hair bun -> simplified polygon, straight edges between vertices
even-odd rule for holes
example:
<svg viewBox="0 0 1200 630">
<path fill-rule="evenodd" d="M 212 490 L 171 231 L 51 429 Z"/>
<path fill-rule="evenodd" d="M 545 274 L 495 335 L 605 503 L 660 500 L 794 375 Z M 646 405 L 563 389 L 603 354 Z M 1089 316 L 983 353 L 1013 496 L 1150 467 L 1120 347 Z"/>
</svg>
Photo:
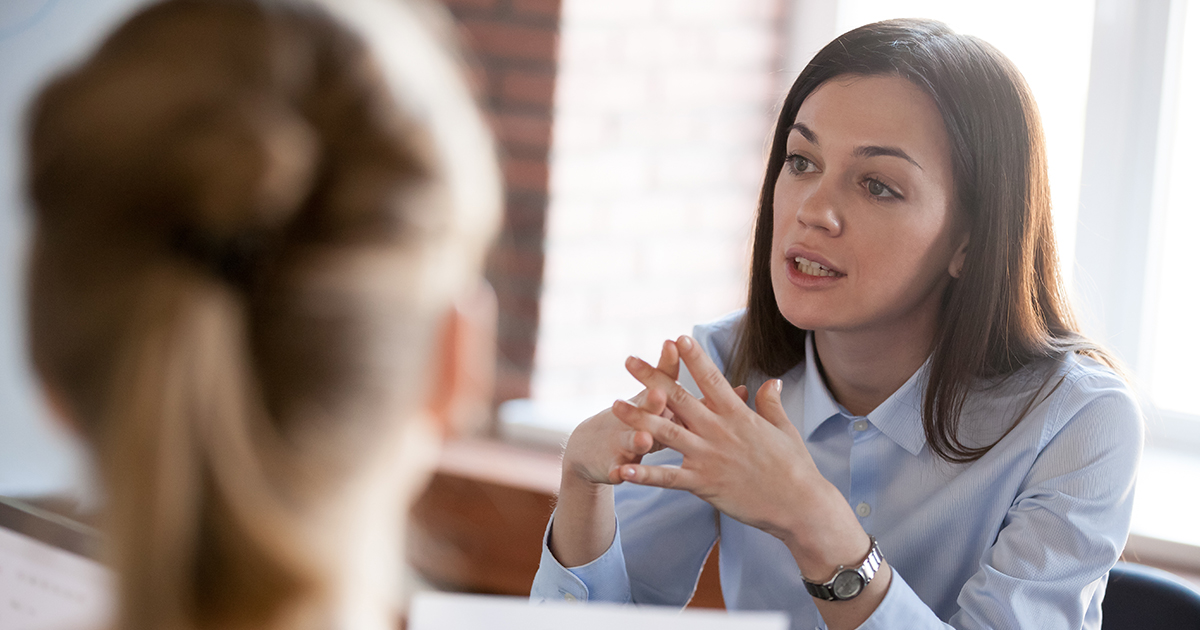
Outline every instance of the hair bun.
<svg viewBox="0 0 1200 630">
<path fill-rule="evenodd" d="M 318 149 L 317 134 L 303 118 L 283 106 L 262 99 L 256 102 L 219 103 L 211 110 L 186 117 L 170 158 L 163 166 L 176 172 L 167 174 L 167 179 L 174 179 L 184 187 L 182 193 L 193 216 L 179 217 L 183 228 L 203 234 L 214 240 L 236 239 L 247 233 L 268 233 L 288 225 L 313 188 Z"/>
</svg>

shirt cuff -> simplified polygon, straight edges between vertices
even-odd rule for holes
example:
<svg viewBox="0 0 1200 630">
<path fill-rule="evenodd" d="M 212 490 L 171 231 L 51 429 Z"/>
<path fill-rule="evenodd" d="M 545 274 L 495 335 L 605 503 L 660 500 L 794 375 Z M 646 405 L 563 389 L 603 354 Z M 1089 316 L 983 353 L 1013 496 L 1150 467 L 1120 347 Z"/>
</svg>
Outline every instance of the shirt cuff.
<svg viewBox="0 0 1200 630">
<path fill-rule="evenodd" d="M 911 630 L 942 629 L 948 628 L 916 594 L 893 567 L 888 591 L 879 605 L 866 621 L 861 624 L 857 630 L 887 630 L 897 628 L 903 628 Z"/>
<path fill-rule="evenodd" d="M 630 603 L 631 592 L 621 545 L 619 524 L 617 525 L 613 542 L 601 556 L 590 562 L 578 567 L 566 568 L 550 553 L 548 541 L 554 520 L 553 514 L 544 533 L 540 563 L 531 591 L 531 602 L 538 603 L 553 601 L 598 601 L 620 603 Z"/>
</svg>

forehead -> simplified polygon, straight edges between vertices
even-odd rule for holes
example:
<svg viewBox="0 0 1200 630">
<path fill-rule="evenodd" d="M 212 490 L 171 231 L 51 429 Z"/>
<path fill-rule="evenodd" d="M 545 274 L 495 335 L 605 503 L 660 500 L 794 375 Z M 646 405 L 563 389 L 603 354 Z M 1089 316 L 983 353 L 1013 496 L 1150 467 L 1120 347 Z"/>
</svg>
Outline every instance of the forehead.
<svg viewBox="0 0 1200 630">
<path fill-rule="evenodd" d="M 896 146 L 913 156 L 925 168 L 926 161 L 933 160 L 948 163 L 950 145 L 941 115 L 932 98 L 907 79 L 889 75 L 842 75 L 825 82 L 810 94 L 801 105 L 795 120 L 815 133 L 821 148 L 835 149 L 841 146 L 852 148 L 865 145 Z"/>
</svg>

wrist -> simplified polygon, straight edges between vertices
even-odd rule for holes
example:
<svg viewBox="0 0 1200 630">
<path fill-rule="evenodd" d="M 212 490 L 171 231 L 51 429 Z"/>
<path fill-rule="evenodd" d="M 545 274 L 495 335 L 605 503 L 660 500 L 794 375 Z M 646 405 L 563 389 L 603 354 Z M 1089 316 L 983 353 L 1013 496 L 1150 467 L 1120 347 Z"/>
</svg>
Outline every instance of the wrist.
<svg viewBox="0 0 1200 630">
<path fill-rule="evenodd" d="M 824 581 L 830 579 L 839 567 L 859 563 L 870 552 L 871 544 L 870 538 L 841 494 L 832 484 L 823 484 L 829 487 L 820 489 L 807 503 L 804 518 L 794 520 L 780 537 L 792 554 L 802 575 L 810 581 Z"/>
<path fill-rule="evenodd" d="M 564 461 L 560 478 L 559 495 L 560 503 L 564 495 L 584 497 L 601 497 L 607 494 L 611 494 L 612 484 L 593 481 L 588 475 L 586 470 Z"/>
</svg>

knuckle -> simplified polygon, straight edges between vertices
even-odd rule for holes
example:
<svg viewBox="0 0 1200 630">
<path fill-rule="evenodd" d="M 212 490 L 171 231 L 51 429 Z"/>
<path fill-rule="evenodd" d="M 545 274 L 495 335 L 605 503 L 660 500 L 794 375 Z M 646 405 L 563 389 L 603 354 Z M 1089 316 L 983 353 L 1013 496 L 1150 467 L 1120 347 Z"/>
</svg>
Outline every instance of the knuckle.
<svg viewBox="0 0 1200 630">
<path fill-rule="evenodd" d="M 664 487 L 673 488 L 677 477 L 675 469 L 669 468 L 655 469 L 656 485 Z"/>
<path fill-rule="evenodd" d="M 661 434 L 664 439 L 669 442 L 674 442 L 680 437 L 681 427 L 673 422 L 666 422 L 661 430 Z"/>
<path fill-rule="evenodd" d="M 723 376 L 720 372 L 714 369 L 706 369 L 708 370 L 703 370 L 699 376 L 703 383 L 710 386 L 717 386 L 723 383 L 725 380 Z"/>
<path fill-rule="evenodd" d="M 677 404 L 684 403 L 690 396 L 686 390 L 679 386 L 673 386 L 668 393 L 668 399 L 673 403 Z"/>
</svg>

